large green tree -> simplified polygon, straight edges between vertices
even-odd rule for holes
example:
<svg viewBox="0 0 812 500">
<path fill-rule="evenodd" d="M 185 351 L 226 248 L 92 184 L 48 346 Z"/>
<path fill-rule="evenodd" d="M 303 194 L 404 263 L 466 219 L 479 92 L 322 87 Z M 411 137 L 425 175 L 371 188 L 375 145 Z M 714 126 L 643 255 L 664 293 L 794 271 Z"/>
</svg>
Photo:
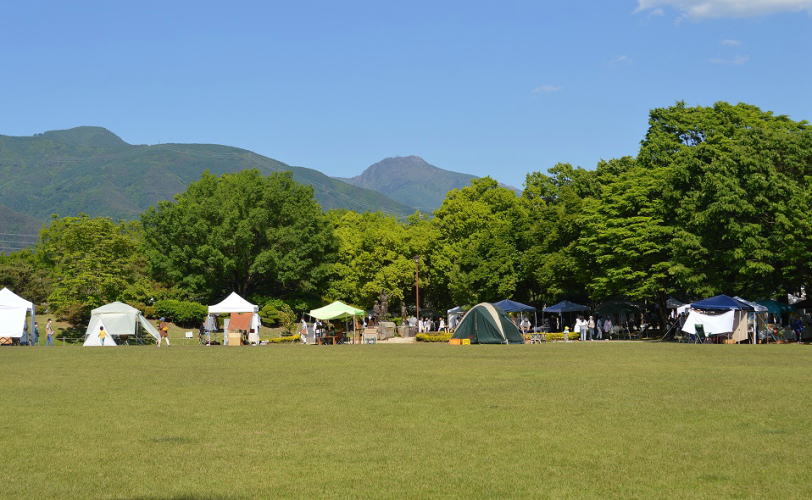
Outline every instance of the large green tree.
<svg viewBox="0 0 812 500">
<path fill-rule="evenodd" d="M 525 274 L 521 257 L 529 242 L 527 230 L 528 212 L 526 207 L 512 190 L 499 186 L 497 182 L 489 178 L 474 179 L 470 186 L 450 191 L 440 208 L 435 211 L 434 223 L 437 233 L 437 240 L 431 250 L 430 277 L 438 306 L 443 307 L 459 304 L 468 304 L 511 297 L 523 300 Z"/>
<path fill-rule="evenodd" d="M 529 213 L 528 235 L 532 243 L 522 257 L 528 276 L 527 286 L 534 302 L 551 304 L 563 298 L 585 301 L 587 297 L 586 286 L 590 275 L 590 271 L 582 253 L 578 251 L 578 241 L 585 223 L 585 208 L 590 200 L 599 194 L 604 179 L 628 168 L 629 158 L 601 163 L 596 170 L 588 170 L 565 163 L 560 163 L 549 169 L 548 173 L 532 172 L 526 177 L 522 200 Z"/>
<path fill-rule="evenodd" d="M 601 183 L 600 197 L 586 205 L 583 228 L 577 247 L 589 270 L 588 290 L 594 298 L 620 296 L 657 301 L 662 307 L 669 293 L 678 293 L 693 297 L 722 293 L 758 298 L 798 290 L 809 283 L 812 244 L 810 167 L 812 163 L 812 132 L 808 124 L 768 113 L 749 105 L 720 103 L 714 106 L 689 108 L 681 102 L 672 107 L 652 110 L 648 132 L 634 165 Z"/>
<path fill-rule="evenodd" d="M 93 218 L 84 216 L 68 217 L 53 220 L 41 233 L 41 239 L 36 251 L 38 262 L 49 274 L 53 284 L 47 300 L 52 310 L 75 325 L 85 322 L 93 308 L 121 298 L 144 283 L 146 278 L 144 272 L 145 263 L 140 251 L 140 229 L 137 223 L 118 223 L 106 218 Z"/>
<path fill-rule="evenodd" d="M 662 217 L 666 224 L 683 230 L 683 237 L 675 239 L 673 260 L 686 272 L 701 278 L 708 291 L 759 297 L 797 290 L 809 280 L 812 257 L 812 199 L 812 128 L 807 122 L 797 122 L 745 104 L 733 105 L 721 102 L 711 107 L 688 107 L 683 103 L 652 111 L 647 134 L 640 151 L 639 160 L 648 170 L 664 168 Z"/>
<path fill-rule="evenodd" d="M 314 198 L 312 187 L 297 184 L 287 171 L 264 176 L 254 169 L 218 177 L 207 173 L 171 201 L 162 202 L 142 215 L 147 253 L 154 276 L 160 280 L 180 287 L 196 300 L 214 300 L 233 290 L 241 294 L 260 293 L 282 298 L 299 294 L 318 294 L 322 291 L 335 259 L 336 243 L 329 223 Z"/>
<path fill-rule="evenodd" d="M 0 288 L 7 287 L 19 295 L 38 304 L 45 302 L 52 289 L 52 280 L 50 274 L 42 265 L 33 249 L 27 249 L 7 255 L 0 255 Z"/>
<path fill-rule="evenodd" d="M 398 301 L 404 301 L 407 292 L 412 288 L 415 266 L 410 252 L 406 226 L 393 217 L 379 212 L 363 213 L 342 210 L 327 212 L 340 245 L 333 276 L 327 289 L 327 296 L 332 299 L 340 299 L 369 308 L 382 291 Z"/>
</svg>

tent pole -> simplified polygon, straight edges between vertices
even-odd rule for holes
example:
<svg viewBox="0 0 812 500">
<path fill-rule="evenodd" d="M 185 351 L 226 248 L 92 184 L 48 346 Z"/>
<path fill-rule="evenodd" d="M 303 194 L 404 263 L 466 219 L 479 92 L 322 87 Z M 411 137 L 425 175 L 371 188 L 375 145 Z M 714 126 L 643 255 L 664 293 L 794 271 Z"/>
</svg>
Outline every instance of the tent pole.
<svg viewBox="0 0 812 500">
<path fill-rule="evenodd" d="M 32 337 L 29 338 L 33 340 L 33 333 L 34 335 L 36 324 L 35 318 L 36 316 L 35 310 L 35 306 L 32 301 L 31 316 L 31 326 L 30 331 L 32 335 Z M 31 342 L 30 340 L 28 341 Z"/>
<path fill-rule="evenodd" d="M 560 319 L 559 328 L 564 332 L 565 340 L 565 342 L 569 342 L 569 336 L 564 328 L 563 316 L 563 312 L 559 312 Z"/>
</svg>

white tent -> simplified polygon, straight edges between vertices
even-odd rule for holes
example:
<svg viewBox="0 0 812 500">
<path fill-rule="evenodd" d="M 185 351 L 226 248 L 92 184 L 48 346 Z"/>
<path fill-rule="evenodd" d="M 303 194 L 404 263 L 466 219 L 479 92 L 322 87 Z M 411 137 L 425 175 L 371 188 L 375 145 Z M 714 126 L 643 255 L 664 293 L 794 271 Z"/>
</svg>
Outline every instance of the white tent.
<svg viewBox="0 0 812 500">
<path fill-rule="evenodd" d="M 121 302 L 113 302 L 92 310 L 91 313 L 91 318 L 86 331 L 86 340 L 84 345 L 101 345 L 99 344 L 88 344 L 94 335 L 98 343 L 98 335 L 99 327 L 103 325 L 110 336 L 135 335 L 139 325 L 156 340 L 158 339 L 158 333 L 156 328 L 145 319 L 139 310 Z M 109 344 L 106 338 L 105 346 Z M 114 341 L 110 344 L 115 345 Z"/>
<path fill-rule="evenodd" d="M 11 337 L 18 338 L 22 337 L 25 328 L 25 321 L 27 313 L 31 312 L 31 321 L 29 332 L 33 332 L 35 320 L 35 308 L 32 302 L 25 300 L 14 293 L 7 288 L 3 288 L 0 292 L 0 337 Z"/>
<path fill-rule="evenodd" d="M 251 324 L 253 332 L 249 334 L 249 342 L 255 343 L 259 343 L 259 337 L 260 319 L 258 313 L 258 306 L 247 301 L 235 292 L 232 292 L 229 296 L 219 303 L 208 307 L 208 315 L 217 314 L 244 313 L 253 313 Z M 227 336 L 224 336 L 224 343 L 227 343 Z"/>
<path fill-rule="evenodd" d="M 461 319 L 464 315 L 466 311 L 462 306 L 457 306 L 447 311 L 447 322 L 449 329 L 454 330 L 459 323 Z"/>
<path fill-rule="evenodd" d="M 106 327 L 105 330 L 108 334 L 103 343 L 99 336 L 99 327 L 104 327 L 103 321 L 98 320 L 96 330 L 88 333 L 84 342 L 83 346 L 116 346 L 117 344 L 109 330 Z"/>
</svg>

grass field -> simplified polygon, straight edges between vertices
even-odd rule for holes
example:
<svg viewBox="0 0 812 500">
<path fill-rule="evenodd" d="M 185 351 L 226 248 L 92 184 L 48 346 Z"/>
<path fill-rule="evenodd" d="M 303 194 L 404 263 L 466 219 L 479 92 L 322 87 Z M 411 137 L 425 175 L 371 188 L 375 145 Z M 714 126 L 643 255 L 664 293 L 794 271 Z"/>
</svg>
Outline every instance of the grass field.
<svg viewBox="0 0 812 500">
<path fill-rule="evenodd" d="M 663 497 L 812 497 L 812 432 L 808 423 L 812 407 L 812 346 L 799 345 L 688 345 L 645 343 L 574 344 L 457 347 L 444 345 L 209 347 L 125 347 L 109 349 L 70 347 L 0 348 L 0 373 L 4 381 L 0 409 L 0 461 L 5 465 L 0 496 L 11 498 L 236 498 L 282 496 L 305 497 Z"/>
</svg>

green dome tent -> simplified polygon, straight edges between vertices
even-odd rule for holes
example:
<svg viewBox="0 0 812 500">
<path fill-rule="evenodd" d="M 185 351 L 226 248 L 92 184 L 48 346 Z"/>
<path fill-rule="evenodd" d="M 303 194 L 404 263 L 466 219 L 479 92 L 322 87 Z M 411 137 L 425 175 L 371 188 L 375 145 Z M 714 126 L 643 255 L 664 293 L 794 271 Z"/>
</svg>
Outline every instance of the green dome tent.
<svg viewBox="0 0 812 500">
<path fill-rule="evenodd" d="M 472 344 L 523 344 L 524 340 L 519 330 L 508 318 L 502 310 L 489 303 L 480 303 L 467 312 L 457 327 L 452 338 L 459 339 L 470 339 Z"/>
</svg>

